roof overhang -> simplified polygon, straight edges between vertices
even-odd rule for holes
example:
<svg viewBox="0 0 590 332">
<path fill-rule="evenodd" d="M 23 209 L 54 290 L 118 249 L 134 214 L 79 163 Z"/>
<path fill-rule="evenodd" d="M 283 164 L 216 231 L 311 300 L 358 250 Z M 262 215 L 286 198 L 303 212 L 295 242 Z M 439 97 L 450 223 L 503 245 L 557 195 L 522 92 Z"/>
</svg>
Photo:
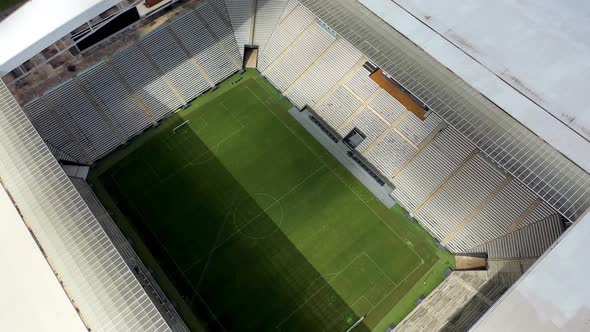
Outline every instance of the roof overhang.
<svg viewBox="0 0 590 332">
<path fill-rule="evenodd" d="M 0 52 L 0 76 L 4 75 L 20 65 L 79 26 L 90 20 L 122 0 L 58 0 L 52 1 L 32 0 L 27 2 L 0 23 L 0 39 L 2 43 L 2 48 Z"/>
<path fill-rule="evenodd" d="M 441 2 L 422 0 L 357 0 L 362 4 L 498 106 L 586 171 L 590 172 L 590 118 L 587 108 L 587 88 L 590 84 L 590 76 L 582 74 L 590 71 L 590 41 L 587 37 L 590 31 L 587 21 L 590 10 L 590 2 L 575 0 L 556 1 L 546 0 L 504 1 L 469 1 L 453 0 Z"/>
</svg>

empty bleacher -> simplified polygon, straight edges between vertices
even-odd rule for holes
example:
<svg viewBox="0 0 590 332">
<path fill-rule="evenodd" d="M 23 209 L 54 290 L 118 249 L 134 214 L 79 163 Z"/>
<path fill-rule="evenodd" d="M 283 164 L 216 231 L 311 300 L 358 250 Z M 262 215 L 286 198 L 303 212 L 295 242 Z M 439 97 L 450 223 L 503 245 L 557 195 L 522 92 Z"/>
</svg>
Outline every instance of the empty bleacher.
<svg viewBox="0 0 590 332">
<path fill-rule="evenodd" d="M 80 178 L 70 177 L 70 180 L 98 222 L 123 258 L 126 264 L 131 268 L 142 287 L 147 290 L 148 295 L 161 313 L 166 319 L 170 325 L 174 326 L 175 331 L 189 332 L 187 328 L 169 300 L 160 288 L 148 269 L 137 255 L 129 242 L 124 236 L 112 218 L 108 210 L 107 211 L 86 181 Z"/>
<path fill-rule="evenodd" d="M 258 46 L 261 53 L 264 52 L 264 48 L 283 12 L 287 0 L 256 0 L 256 12 L 253 44 Z"/>
<path fill-rule="evenodd" d="M 353 92 L 364 100 L 368 99 L 373 93 L 380 89 L 380 88 L 369 76 L 370 73 L 362 67 L 360 67 L 355 74 L 351 77 L 349 81 L 345 83 Z M 404 107 L 394 99 L 389 94 L 385 93 L 382 97 L 381 95 L 382 100 L 376 101 L 376 107 L 382 103 L 388 103 L 392 102 L 400 104 L 400 107 Z M 388 100 L 384 100 L 390 97 L 394 101 Z"/>
<path fill-rule="evenodd" d="M 203 68 L 210 79 L 215 83 L 219 83 L 236 72 L 239 68 L 231 60 L 195 13 L 191 11 L 182 17 L 173 22 L 170 26 L 180 41 Z"/>
<path fill-rule="evenodd" d="M 317 112 L 332 128 L 337 129 L 358 109 L 362 106 L 362 103 L 355 97 L 344 87 L 339 87 L 326 101 L 317 107 Z"/>
<path fill-rule="evenodd" d="M 120 80 L 116 76 L 109 65 L 105 62 L 102 62 L 79 76 L 80 80 L 84 85 L 87 91 L 110 120 L 113 125 L 123 134 L 125 141 L 136 135 L 151 125 L 151 122 L 143 109 L 133 99 L 129 92 Z"/>
<path fill-rule="evenodd" d="M 365 156 L 380 172 L 388 178 L 392 177 L 413 155 L 417 153 L 417 150 L 404 139 L 398 135 L 395 131 L 391 131 L 367 154 Z"/>
<path fill-rule="evenodd" d="M 437 137 L 430 144 L 420 151 L 416 158 L 393 179 L 393 183 L 395 186 L 392 196 L 402 204 L 408 211 L 412 211 L 427 199 L 428 196 L 446 179 L 453 174 L 464 161 L 475 151 L 475 147 L 471 144 L 457 132 L 451 129 L 446 129 L 437 135 Z"/>
<path fill-rule="evenodd" d="M 306 9 L 300 5 L 296 5 L 292 11 L 286 14 L 286 16 L 277 26 L 266 45 L 264 52 L 259 57 L 258 69 L 262 72 L 284 52 L 304 31 L 308 26 L 316 21 L 315 17 Z"/>
<path fill-rule="evenodd" d="M 250 44 L 250 39 L 253 26 L 252 18 L 253 8 L 255 1 L 251 0 L 225 0 L 226 8 L 228 13 L 240 54 L 243 58 L 244 52 L 244 45 Z"/>
<path fill-rule="evenodd" d="M 401 134 L 408 138 L 411 142 L 417 146 L 421 146 L 424 142 L 435 130 L 443 121 L 435 114 L 430 114 L 425 120 L 421 120 L 417 117 L 412 114 L 408 114 L 408 116 L 404 117 L 401 121 L 396 128 Z"/>
<path fill-rule="evenodd" d="M 526 189 L 514 179 L 499 192 L 490 203 L 485 206 L 465 227 L 447 246 L 452 250 L 456 252 L 464 252 L 480 244 L 502 236 L 510 232 L 510 226 L 527 211 L 527 210 L 536 200 L 536 196 Z"/>
<path fill-rule="evenodd" d="M 114 130 L 101 113 L 102 111 L 96 108 L 94 104 L 82 90 L 76 79 L 72 79 L 49 91 L 44 97 L 47 104 L 61 119 L 69 131 L 74 136 L 76 141 L 83 146 L 85 150 L 93 160 L 100 158 L 121 144 Z"/>
<path fill-rule="evenodd" d="M 184 15 L 145 36 L 139 43 L 84 71 L 75 78 L 63 83 L 47 92 L 42 99 L 30 104 L 30 116 L 39 131 L 52 145 L 57 157 L 89 164 L 95 161 L 192 100 L 233 74 L 240 68 L 241 60 L 231 27 L 223 16 L 224 8 L 204 2 L 195 10 L 190 10 Z"/>
<path fill-rule="evenodd" d="M 169 86 L 153 66 L 139 47 L 134 46 L 116 55 L 112 60 L 113 65 L 120 74 L 122 78 L 130 87 L 137 96 L 153 114 L 158 121 L 180 107 L 182 103 L 172 92 Z"/>
<path fill-rule="evenodd" d="M 356 151 L 363 151 L 385 131 L 388 125 L 377 116 L 373 111 L 368 108 L 364 108 L 360 113 L 356 114 L 350 121 L 340 128 L 338 130 L 341 135 L 345 136 L 355 128 L 359 129 L 367 136 L 360 145 L 356 147 Z"/>
<path fill-rule="evenodd" d="M 70 134 L 55 113 L 49 110 L 47 106 L 41 98 L 37 98 L 26 105 L 24 109 L 26 114 L 33 124 L 35 128 L 44 139 L 50 148 L 53 154 L 58 158 L 65 158 L 66 160 L 83 164 L 90 163 L 90 159 L 82 149 L 81 145 L 74 141 Z"/>
<path fill-rule="evenodd" d="M 313 69 L 309 71 L 294 84 L 285 94 L 297 107 L 301 108 L 306 105 L 314 107 L 330 90 L 338 81 L 342 79 L 361 58 L 362 55 L 347 42 L 339 38 L 335 43 L 333 47 L 326 51 L 323 57 L 316 62 Z"/>
<path fill-rule="evenodd" d="M 306 30 L 300 37 L 299 41 L 290 47 L 282 56 L 278 58 L 272 63 L 272 67 L 267 68 L 263 73 L 279 90 L 283 91 L 287 90 L 322 53 L 333 43 L 335 39 L 321 27 L 317 23 Z"/>
<path fill-rule="evenodd" d="M 407 111 L 403 105 L 392 97 L 389 93 L 379 88 L 379 93 L 376 94 L 369 104 L 369 107 L 382 116 L 387 121 L 391 124 L 395 122 L 400 116 L 404 115 Z M 369 98 L 376 90 L 371 89 L 361 90 L 356 86 L 354 92 L 365 100 Z M 360 73 L 366 74 L 365 70 L 361 68 Z M 358 75 L 353 76 L 354 80 Z M 350 88 L 349 82 L 347 84 Z"/>
<path fill-rule="evenodd" d="M 538 257 L 546 251 L 564 231 L 563 221 L 561 217 L 556 213 L 501 237 L 473 248 L 469 252 L 483 252 L 487 253 L 489 258 L 511 258 L 515 259 L 519 258 Z"/>
<path fill-rule="evenodd" d="M 426 227 L 437 239 L 442 240 L 446 238 L 464 220 L 497 188 L 504 179 L 506 175 L 501 174 L 478 154 L 466 162 L 463 167 L 455 174 L 416 211 L 412 211 L 418 221 Z"/>
<path fill-rule="evenodd" d="M 211 87 L 200 71 L 189 57 L 181 48 L 168 29 L 161 29 L 152 33 L 141 40 L 141 44 L 160 71 L 169 81 L 180 95 L 185 103 L 189 102 Z"/>
<path fill-rule="evenodd" d="M 197 7 L 196 12 L 203 20 L 207 28 L 219 43 L 232 61 L 240 68 L 242 62 L 239 49 L 230 24 L 227 20 L 220 15 L 219 11 L 206 2 Z"/>
</svg>

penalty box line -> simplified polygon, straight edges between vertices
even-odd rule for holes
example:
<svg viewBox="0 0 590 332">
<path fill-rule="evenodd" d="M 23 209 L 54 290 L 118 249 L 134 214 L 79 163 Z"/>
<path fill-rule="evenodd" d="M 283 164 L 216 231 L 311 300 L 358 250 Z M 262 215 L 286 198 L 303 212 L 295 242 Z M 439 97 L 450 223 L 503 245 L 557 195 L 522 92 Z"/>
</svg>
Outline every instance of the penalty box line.
<svg viewBox="0 0 590 332">
<path fill-rule="evenodd" d="M 375 212 L 352 188 L 332 169 L 326 164 L 326 162 L 319 157 L 316 152 L 311 149 L 308 144 L 299 137 L 290 127 L 286 125 L 284 121 L 277 116 L 262 100 L 259 96 L 248 87 L 246 87 L 252 94 L 256 96 L 261 103 L 282 123 L 284 127 L 288 130 L 310 151 L 316 158 L 319 161 L 331 171 L 352 193 L 374 214 L 399 240 L 405 243 L 404 239 Z M 413 247 L 407 246 L 420 260 L 420 265 L 424 264 L 424 259 Z"/>
</svg>

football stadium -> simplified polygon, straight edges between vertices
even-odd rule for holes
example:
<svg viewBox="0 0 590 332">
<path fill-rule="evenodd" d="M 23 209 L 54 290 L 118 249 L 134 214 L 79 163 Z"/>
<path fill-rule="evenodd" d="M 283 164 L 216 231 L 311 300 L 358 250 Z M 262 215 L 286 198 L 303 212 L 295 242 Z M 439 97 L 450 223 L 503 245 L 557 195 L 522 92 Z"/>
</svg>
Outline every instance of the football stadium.
<svg viewBox="0 0 590 332">
<path fill-rule="evenodd" d="M 584 331 L 589 304 L 584 260 L 590 228 L 590 118 L 585 112 L 585 92 L 590 44 L 584 41 L 586 4 L 579 8 L 569 0 L 559 6 L 549 1 L 495 4 L 485 2 L 441 4 L 402 0 L 97 0 L 44 2 L 34 0 L 1 2 L 0 11 L 0 209 L 3 275 L 2 291 L 10 301 L 2 301 L 1 330 L 30 331 Z"/>
</svg>

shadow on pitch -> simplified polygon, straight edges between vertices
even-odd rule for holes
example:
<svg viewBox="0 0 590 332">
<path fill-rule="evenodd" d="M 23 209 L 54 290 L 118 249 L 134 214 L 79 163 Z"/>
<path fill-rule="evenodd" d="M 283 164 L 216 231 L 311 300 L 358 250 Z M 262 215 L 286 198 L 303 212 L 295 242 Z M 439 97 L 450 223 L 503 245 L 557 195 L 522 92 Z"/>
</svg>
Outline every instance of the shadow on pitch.
<svg viewBox="0 0 590 332">
<path fill-rule="evenodd" d="M 274 223 L 283 211 L 280 205 L 248 193 L 194 132 L 190 130 L 181 136 L 185 143 L 171 151 L 166 144 L 146 144 L 115 167 L 116 179 L 105 174 L 101 180 L 121 210 L 134 225 L 151 251 L 183 297 L 210 331 L 344 331 L 360 318 Z M 160 172 L 184 168 L 163 184 L 145 166 L 146 162 Z M 151 139 L 161 141 L 166 131 L 185 121 L 176 115 L 162 124 L 161 133 Z M 188 159 L 203 155 L 211 156 L 206 164 L 186 168 Z M 353 331 L 371 331 L 365 324 L 359 324 Z"/>
</svg>

